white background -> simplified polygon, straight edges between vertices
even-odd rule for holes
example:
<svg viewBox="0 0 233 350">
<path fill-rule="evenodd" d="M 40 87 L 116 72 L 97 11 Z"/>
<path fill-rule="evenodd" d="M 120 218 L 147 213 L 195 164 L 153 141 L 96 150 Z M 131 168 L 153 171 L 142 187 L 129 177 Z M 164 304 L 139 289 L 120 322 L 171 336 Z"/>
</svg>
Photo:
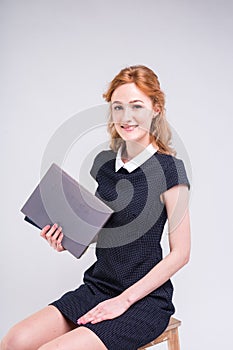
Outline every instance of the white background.
<svg viewBox="0 0 233 350">
<path fill-rule="evenodd" d="M 23 221 L 20 209 L 40 178 L 41 165 L 46 147 L 58 127 L 78 112 L 103 103 L 102 95 L 111 79 L 126 65 L 145 64 L 157 73 L 167 98 L 167 118 L 184 143 L 192 168 L 192 188 L 190 205 L 192 238 L 191 261 L 171 279 L 175 286 L 174 303 L 176 307 L 176 317 L 182 320 L 180 331 L 181 349 L 229 349 L 232 311 L 232 235 L 232 96 L 233 72 L 232 68 L 233 4 L 231 0 L 185 1 L 180 0 L 106 1 L 42 0 L 38 1 L 2 0 L 0 4 L 0 22 L 1 52 L 0 56 L 1 94 L 0 127 L 1 157 L 1 241 L 0 338 L 16 322 L 51 302 L 70 289 L 76 288 L 81 282 L 83 272 L 94 260 L 94 249 L 90 249 L 79 262 L 66 252 L 59 254 L 52 250 L 39 236 L 39 232 Z M 79 166 L 79 155 L 89 148 L 73 147 L 71 153 L 76 173 Z M 104 129 L 100 129 L 95 137 L 98 142 L 105 137 Z M 167 349 L 165 343 L 155 348 Z M 80 125 L 85 122 L 80 113 Z M 94 185 L 90 177 L 90 186 Z M 165 233 L 164 245 L 167 237 Z"/>
</svg>

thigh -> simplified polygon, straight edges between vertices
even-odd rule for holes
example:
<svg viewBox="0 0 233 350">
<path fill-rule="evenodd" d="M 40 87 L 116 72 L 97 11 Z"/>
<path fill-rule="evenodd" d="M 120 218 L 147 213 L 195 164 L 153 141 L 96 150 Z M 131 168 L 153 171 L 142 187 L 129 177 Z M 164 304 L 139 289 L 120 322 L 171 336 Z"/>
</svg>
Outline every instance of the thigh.
<svg viewBox="0 0 233 350">
<path fill-rule="evenodd" d="M 13 326 L 3 340 L 1 344 L 1 349 L 27 350 L 31 350 L 38 349 L 42 345 L 72 330 L 75 326 L 62 315 L 58 309 L 53 306 L 48 306 L 43 309 L 30 316 L 24 320 Z"/>
<path fill-rule="evenodd" d="M 55 350 L 53 349 L 65 350 L 69 349 L 70 350 L 84 350 L 88 349 L 95 350 L 107 350 L 106 346 L 104 344 L 96 334 L 91 330 L 85 327 L 81 326 L 63 335 L 40 347 L 38 350 Z"/>
</svg>

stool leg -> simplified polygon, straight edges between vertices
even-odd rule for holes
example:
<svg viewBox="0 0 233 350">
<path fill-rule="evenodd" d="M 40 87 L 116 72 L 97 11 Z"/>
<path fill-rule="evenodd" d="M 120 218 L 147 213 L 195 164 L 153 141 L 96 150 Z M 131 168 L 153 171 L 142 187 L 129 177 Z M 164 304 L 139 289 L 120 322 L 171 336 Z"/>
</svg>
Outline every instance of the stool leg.
<svg viewBox="0 0 233 350">
<path fill-rule="evenodd" d="M 169 331 L 168 342 L 168 349 L 171 350 L 180 350 L 179 339 L 178 328 L 174 329 Z"/>
</svg>

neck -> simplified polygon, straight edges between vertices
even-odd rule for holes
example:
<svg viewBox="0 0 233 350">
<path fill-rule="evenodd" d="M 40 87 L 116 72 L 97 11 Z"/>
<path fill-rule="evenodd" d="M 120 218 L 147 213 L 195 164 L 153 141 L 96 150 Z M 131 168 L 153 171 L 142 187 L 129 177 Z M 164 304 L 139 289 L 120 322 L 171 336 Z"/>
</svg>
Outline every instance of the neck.
<svg viewBox="0 0 233 350">
<path fill-rule="evenodd" d="M 148 146 L 150 142 L 149 142 L 146 144 L 142 144 L 137 142 L 131 141 L 127 141 L 125 147 L 124 154 L 123 152 L 123 157 L 124 157 L 126 161 L 128 161 L 133 158 L 137 156 L 140 153 Z"/>
</svg>

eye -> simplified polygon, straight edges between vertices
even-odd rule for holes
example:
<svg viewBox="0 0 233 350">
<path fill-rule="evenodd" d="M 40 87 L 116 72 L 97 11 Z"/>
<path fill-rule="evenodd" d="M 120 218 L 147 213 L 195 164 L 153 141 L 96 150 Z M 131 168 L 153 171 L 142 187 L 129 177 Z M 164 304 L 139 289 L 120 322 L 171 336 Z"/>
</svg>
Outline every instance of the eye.
<svg viewBox="0 0 233 350">
<path fill-rule="evenodd" d="M 118 111 L 123 110 L 123 106 L 119 105 L 115 105 L 117 106 L 114 106 L 114 111 Z"/>
<path fill-rule="evenodd" d="M 143 106 L 136 104 L 138 105 L 134 105 L 133 104 L 132 109 L 139 109 L 143 108 Z"/>
</svg>

